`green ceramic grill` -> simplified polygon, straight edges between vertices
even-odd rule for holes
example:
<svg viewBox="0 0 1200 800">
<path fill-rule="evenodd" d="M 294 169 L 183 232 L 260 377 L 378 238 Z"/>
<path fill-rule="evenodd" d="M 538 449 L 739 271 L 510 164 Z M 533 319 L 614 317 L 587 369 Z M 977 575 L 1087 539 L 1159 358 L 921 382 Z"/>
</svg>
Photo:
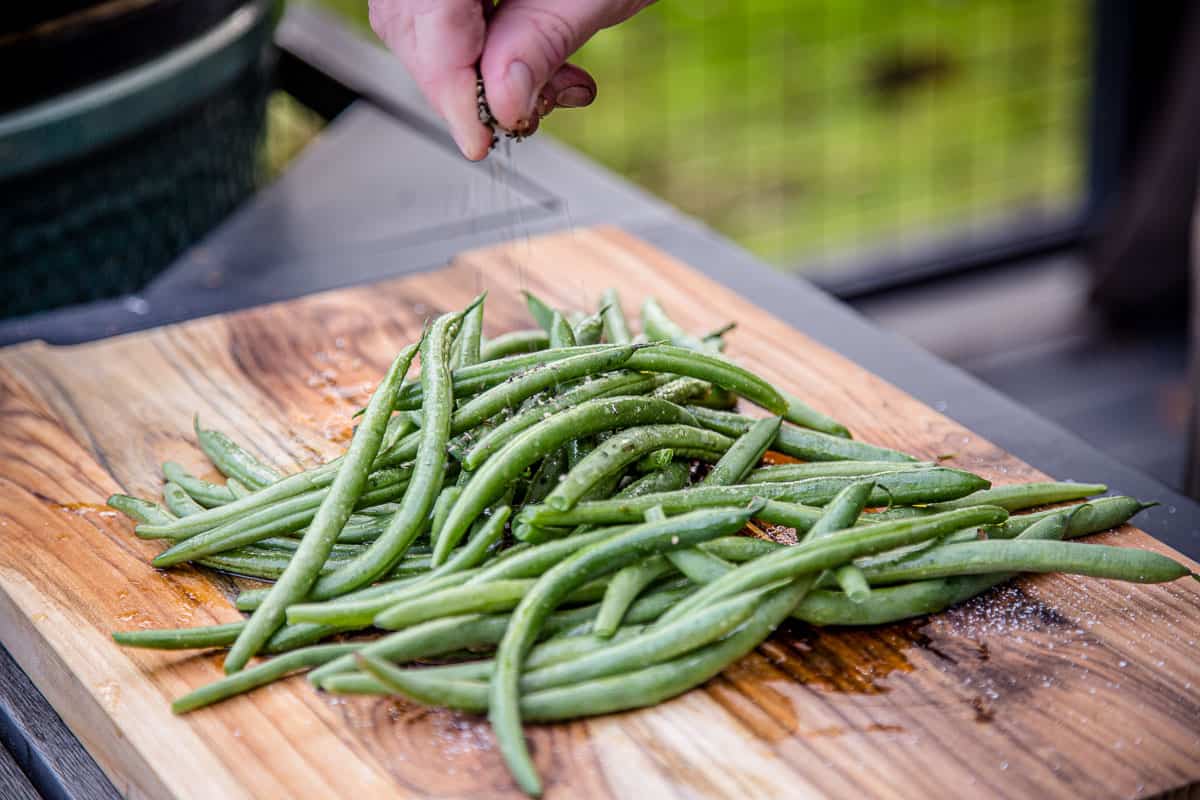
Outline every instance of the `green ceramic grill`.
<svg viewBox="0 0 1200 800">
<path fill-rule="evenodd" d="M 255 189 L 258 175 L 258 152 L 270 79 L 270 39 L 274 4 L 266 0 L 239 3 L 162 0 L 139 6 L 156 17 L 111 24 L 82 46 L 77 35 L 70 51 L 73 60 L 91 70 L 91 75 L 56 74 L 20 105 L 0 111 L 0 315 L 9 317 L 136 292 L 189 246 L 213 228 Z M 19 32 L 0 39 L 0 61 L 40 76 L 34 47 L 17 54 L 3 47 L 21 41 Z M 110 54 L 115 46 L 135 63 L 88 61 L 88 49 Z M 91 11 L 93 29 L 96 8 L 74 10 L 75 16 Z M 30 31 L 56 30 L 43 21 Z M 53 23 L 69 26 L 72 12 Z M 188 26 L 180 23 L 180 9 L 186 9 Z M 172 35 L 155 37 L 156 26 Z"/>
</svg>

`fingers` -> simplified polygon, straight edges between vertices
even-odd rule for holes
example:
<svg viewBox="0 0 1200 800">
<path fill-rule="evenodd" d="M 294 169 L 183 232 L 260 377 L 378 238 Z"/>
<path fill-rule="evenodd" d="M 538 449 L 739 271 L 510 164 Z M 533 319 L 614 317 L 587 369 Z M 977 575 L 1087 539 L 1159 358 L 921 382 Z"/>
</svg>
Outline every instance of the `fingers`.
<svg viewBox="0 0 1200 800">
<path fill-rule="evenodd" d="M 594 101 L 597 89 L 595 81 L 589 73 L 578 67 L 568 63 L 558 69 L 542 88 L 541 97 L 548 100 L 552 107 L 577 108 L 588 106 Z"/>
<path fill-rule="evenodd" d="M 642 2 L 603 0 L 506 0 L 498 6 L 488 28 L 481 66 L 487 99 L 492 113 L 505 128 L 525 132 L 536 114 L 544 88 L 553 79 L 558 80 L 566 59 L 599 30 L 624 19 L 646 4 Z M 582 70 L 571 66 L 561 76 L 561 82 L 553 86 L 553 97 L 546 95 L 557 106 L 587 105 L 595 95 L 595 82 Z"/>
<path fill-rule="evenodd" d="M 556 107 L 575 108 L 587 106 L 595 99 L 596 91 L 595 81 L 586 71 L 569 63 L 563 65 L 540 90 L 532 120 L 535 121 L 546 116 Z"/>
<path fill-rule="evenodd" d="M 486 34 L 483 7 L 478 0 L 371 0 L 369 7 L 371 26 L 393 52 L 399 56 L 432 106 L 447 122 L 456 144 L 468 159 L 479 160 L 487 155 L 491 139 L 491 130 L 479 121 L 476 104 L 475 67 L 483 50 Z"/>
</svg>

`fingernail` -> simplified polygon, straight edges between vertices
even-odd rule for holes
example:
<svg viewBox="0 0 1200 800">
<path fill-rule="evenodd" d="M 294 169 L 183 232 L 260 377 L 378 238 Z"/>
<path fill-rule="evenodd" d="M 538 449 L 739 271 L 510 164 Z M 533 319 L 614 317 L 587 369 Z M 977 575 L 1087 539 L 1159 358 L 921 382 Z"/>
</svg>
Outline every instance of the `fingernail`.
<svg viewBox="0 0 1200 800">
<path fill-rule="evenodd" d="M 588 105 L 594 100 L 594 93 L 588 87 L 582 86 L 573 86 L 562 90 L 558 94 L 555 101 L 558 106 L 573 108 L 583 107 Z"/>
<path fill-rule="evenodd" d="M 521 109 L 521 117 L 528 117 L 533 111 L 537 96 L 533 82 L 533 77 L 530 69 L 523 61 L 514 61 L 509 66 L 505 75 L 505 79 L 514 95 L 519 98 L 523 98 L 523 105 Z"/>
<path fill-rule="evenodd" d="M 451 136 L 463 156 L 472 161 L 482 159 L 486 154 L 486 150 L 479 153 L 477 143 L 480 137 L 478 128 L 483 126 L 473 120 L 465 122 L 455 119 L 450 121 L 449 126 Z"/>
<path fill-rule="evenodd" d="M 472 154 L 468 153 L 470 140 L 461 126 L 455 119 L 450 119 L 448 122 L 449 131 L 452 138 L 459 149 L 465 157 L 470 158 Z"/>
</svg>

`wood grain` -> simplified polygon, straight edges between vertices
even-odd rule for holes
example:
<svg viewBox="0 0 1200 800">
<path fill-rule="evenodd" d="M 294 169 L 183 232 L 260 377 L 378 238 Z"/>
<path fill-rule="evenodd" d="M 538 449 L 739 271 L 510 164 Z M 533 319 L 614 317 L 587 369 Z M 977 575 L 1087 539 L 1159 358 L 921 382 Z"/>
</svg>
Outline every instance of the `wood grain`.
<svg viewBox="0 0 1200 800">
<path fill-rule="evenodd" d="M 487 334 L 529 325 L 518 291 L 527 287 L 559 305 L 591 307 L 604 286 L 618 286 L 629 303 L 652 293 L 690 329 L 705 330 L 736 318 L 729 354 L 847 423 L 859 438 L 931 458 L 953 452 L 951 462 L 1002 483 L 1040 478 L 1040 473 L 686 267 L 620 232 L 604 229 L 572 232 L 464 254 L 445 270 L 69 348 L 29 344 L 0 352 L 0 620 L 5 644 L 125 795 L 139 797 L 517 797 L 484 720 L 387 699 L 344 699 L 318 695 L 298 678 L 185 717 L 172 717 L 167 701 L 220 675 L 218 655 L 123 651 L 108 640 L 110 630 L 233 621 L 232 581 L 188 568 L 159 573 L 145 564 L 160 546 L 133 538 L 127 521 L 99 506 L 111 491 L 157 496 L 160 462 L 171 458 L 204 475 L 208 471 L 189 434 L 192 414 L 259 447 L 261 456 L 288 471 L 338 452 L 348 434 L 347 420 L 398 349 L 417 335 L 424 320 L 487 288 Z M 657 708 L 567 724 L 530 727 L 533 749 L 550 797 L 902 797 L 959 794 L 1011 797 L 1144 797 L 1200 781 L 1200 625 L 1196 582 L 1144 587 L 1057 576 L 1021 580 L 939 617 L 866 631 L 816 630 L 793 624 L 709 684 Z M 1129 526 L 1105 538 L 1130 546 L 1171 551 Z"/>
</svg>

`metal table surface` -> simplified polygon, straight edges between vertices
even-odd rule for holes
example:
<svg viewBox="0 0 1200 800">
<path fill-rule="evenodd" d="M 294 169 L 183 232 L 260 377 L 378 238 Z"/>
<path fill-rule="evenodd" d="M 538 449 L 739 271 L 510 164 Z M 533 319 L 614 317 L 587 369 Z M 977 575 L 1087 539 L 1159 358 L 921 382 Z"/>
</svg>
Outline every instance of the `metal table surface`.
<svg viewBox="0 0 1200 800">
<path fill-rule="evenodd" d="M 136 296 L 0 322 L 0 345 L 32 339 L 68 344 L 439 267 L 463 249 L 580 225 L 615 224 L 653 243 L 1037 467 L 1056 477 L 1106 481 L 1114 491 L 1160 502 L 1138 519 L 1142 528 L 1194 558 L 1200 558 L 1200 505 L 1110 458 L 939 359 L 871 325 L 851 309 L 801 279 L 780 274 L 710 230 L 542 135 L 512 147 L 511 153 L 474 166 L 461 159 L 402 68 L 389 55 L 312 10 L 291 8 L 277 32 L 276 42 L 292 61 L 332 81 L 317 88 L 353 101 L 293 163 L 287 172 Z M 6 652 L 0 647 L 0 742 L 39 792 L 47 798 L 109 798 L 119 794 Z M 4 763 L 0 757 L 0 789 L 10 797 Z"/>
</svg>

